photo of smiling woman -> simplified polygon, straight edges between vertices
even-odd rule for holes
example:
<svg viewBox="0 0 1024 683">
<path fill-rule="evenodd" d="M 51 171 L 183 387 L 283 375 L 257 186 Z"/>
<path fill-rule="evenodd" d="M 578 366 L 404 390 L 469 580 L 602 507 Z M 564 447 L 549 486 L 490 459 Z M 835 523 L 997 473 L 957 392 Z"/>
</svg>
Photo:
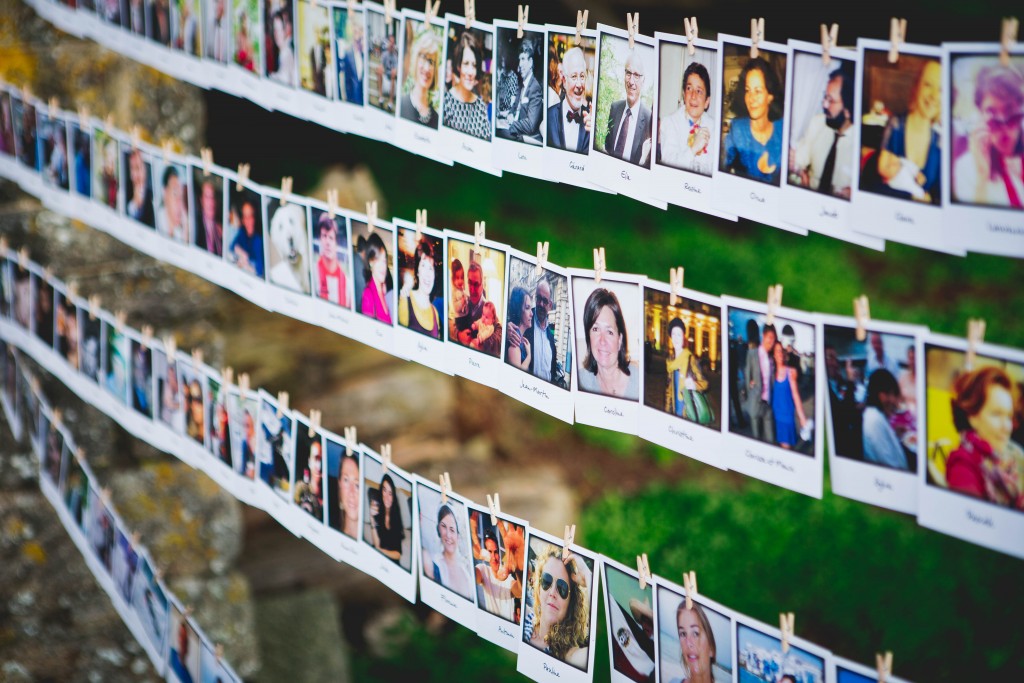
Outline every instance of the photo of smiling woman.
<svg viewBox="0 0 1024 683">
<path fill-rule="evenodd" d="M 659 584 L 658 589 L 658 627 L 660 680 L 666 683 L 722 683 L 732 680 L 732 633 L 731 618 L 694 600 L 689 609 L 682 593 Z"/>
<path fill-rule="evenodd" d="M 591 613 L 594 570 L 594 562 L 573 551 L 564 562 L 562 558 L 562 547 L 533 535 L 529 541 L 527 581 L 527 592 L 523 603 L 526 610 L 522 641 L 547 655 L 583 671 L 587 670 L 589 662 Z"/>
<path fill-rule="evenodd" d="M 442 42 L 442 28 L 409 18 L 405 22 L 406 44 L 403 68 L 402 73 L 406 75 L 401 86 L 402 95 L 399 105 L 399 113 L 402 118 L 435 129 L 439 126 L 439 77 Z"/>
<path fill-rule="evenodd" d="M 631 356 L 633 350 L 638 348 L 637 330 L 627 330 L 626 320 L 635 320 L 639 304 L 639 286 L 604 280 L 598 286 L 591 280 L 573 279 L 577 337 L 578 387 L 581 391 L 633 401 L 639 400 L 640 375 L 638 361 Z"/>
<path fill-rule="evenodd" d="M 752 180 L 778 186 L 781 178 L 786 55 L 762 50 L 757 58 L 750 58 L 747 46 L 726 43 L 723 48 L 725 94 L 722 103 L 722 144 L 719 170 Z"/>
<path fill-rule="evenodd" d="M 472 559 L 470 553 L 467 510 L 464 503 L 450 496 L 443 502 L 439 491 L 420 483 L 417 494 L 418 498 L 421 548 L 421 565 L 423 577 L 429 579 L 472 602 L 474 583 L 471 577 Z"/>
<path fill-rule="evenodd" d="M 456 36 L 450 29 L 446 73 L 451 75 L 443 99 L 443 122 L 446 127 L 485 140 L 491 140 L 490 106 L 491 95 L 490 72 L 492 66 L 493 34 L 476 29 L 465 29 Z"/>
</svg>

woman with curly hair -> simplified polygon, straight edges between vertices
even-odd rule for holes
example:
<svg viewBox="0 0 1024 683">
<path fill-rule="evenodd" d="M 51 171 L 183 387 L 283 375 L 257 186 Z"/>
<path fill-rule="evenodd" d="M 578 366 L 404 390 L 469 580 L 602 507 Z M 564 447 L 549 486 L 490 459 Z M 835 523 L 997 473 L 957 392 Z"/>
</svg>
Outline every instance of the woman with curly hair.
<svg viewBox="0 0 1024 683">
<path fill-rule="evenodd" d="M 532 633 L 528 635 L 528 642 L 534 647 L 577 668 L 585 668 L 588 663 L 589 631 L 590 618 L 589 607 L 589 588 L 581 558 L 573 553 L 565 563 L 561 560 L 562 548 L 548 544 L 537 557 L 532 580 Z"/>
</svg>

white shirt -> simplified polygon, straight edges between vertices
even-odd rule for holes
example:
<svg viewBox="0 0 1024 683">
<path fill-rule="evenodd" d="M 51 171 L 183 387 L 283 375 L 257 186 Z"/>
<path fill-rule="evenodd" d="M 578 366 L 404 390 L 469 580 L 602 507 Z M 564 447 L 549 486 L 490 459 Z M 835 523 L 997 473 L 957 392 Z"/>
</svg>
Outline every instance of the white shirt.
<svg viewBox="0 0 1024 683">
<path fill-rule="evenodd" d="M 503 580 L 498 580 L 494 575 L 489 565 L 480 562 L 477 566 L 478 575 L 481 580 L 485 602 L 485 607 L 488 612 L 511 621 L 514 617 L 514 597 L 511 589 L 514 577 L 510 574 Z"/>
<path fill-rule="evenodd" d="M 803 137 L 796 145 L 796 168 L 807 169 L 811 189 L 818 190 L 822 173 L 829 153 L 835 138 L 835 131 L 827 126 L 825 115 L 821 112 L 811 119 Z M 852 126 L 842 134 L 837 145 L 835 163 L 832 180 L 833 192 L 850 188 L 852 183 L 853 157 L 853 130 Z"/>
<path fill-rule="evenodd" d="M 899 440 L 884 414 L 877 408 L 873 406 L 867 406 L 863 414 L 863 445 L 864 457 L 867 462 L 886 465 L 897 469 L 906 470 L 908 466 L 905 454 Z"/>
<path fill-rule="evenodd" d="M 900 369 L 896 360 L 892 358 L 887 354 L 883 354 L 882 360 L 878 359 L 873 349 L 869 348 L 865 376 L 865 380 L 868 380 L 873 373 L 879 369 L 884 369 L 890 372 L 894 379 L 899 377 L 900 373 Z"/>
<path fill-rule="evenodd" d="M 541 326 L 539 322 L 539 318 L 535 315 L 533 322 L 533 345 L 531 349 L 533 356 L 532 374 L 537 377 L 546 381 L 551 381 L 552 350 L 548 340 L 545 327 Z"/>
<path fill-rule="evenodd" d="M 612 149 L 608 152 L 613 152 L 620 135 L 625 132 L 626 136 L 623 151 L 623 158 L 627 159 L 631 156 L 631 152 L 637 124 L 639 105 L 639 99 L 635 105 L 623 111 L 622 116 L 618 130 L 612 141 Z M 628 130 L 623 131 L 623 126 L 628 123 Z M 627 122 L 626 110 L 630 112 L 629 118 Z"/>
<path fill-rule="evenodd" d="M 694 122 L 690 117 L 682 105 L 677 111 L 661 120 L 659 144 L 661 151 L 661 163 L 710 177 L 717 158 L 717 141 L 714 132 L 714 119 L 708 111 L 702 114 L 699 120 Z M 695 128 L 710 130 L 711 136 L 705 150 L 694 150 L 689 143 L 690 131 Z"/>
<path fill-rule="evenodd" d="M 569 112 L 572 111 L 567 97 L 562 100 L 561 114 L 561 123 L 563 127 L 566 150 L 579 152 L 584 151 L 577 148 L 579 137 L 581 123 L 574 121 L 570 122 L 567 117 Z"/>
</svg>

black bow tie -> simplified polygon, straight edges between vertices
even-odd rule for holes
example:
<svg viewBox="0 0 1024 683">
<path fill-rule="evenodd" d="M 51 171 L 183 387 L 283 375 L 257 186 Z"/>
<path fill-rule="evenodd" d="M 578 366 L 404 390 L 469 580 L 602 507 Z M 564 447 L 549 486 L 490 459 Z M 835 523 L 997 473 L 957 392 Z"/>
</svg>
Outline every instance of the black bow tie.
<svg viewBox="0 0 1024 683">
<path fill-rule="evenodd" d="M 589 110 L 584 106 L 578 111 L 574 111 L 570 109 L 566 114 L 566 118 L 568 122 L 575 122 L 583 125 L 584 120 L 583 113 Z"/>
</svg>

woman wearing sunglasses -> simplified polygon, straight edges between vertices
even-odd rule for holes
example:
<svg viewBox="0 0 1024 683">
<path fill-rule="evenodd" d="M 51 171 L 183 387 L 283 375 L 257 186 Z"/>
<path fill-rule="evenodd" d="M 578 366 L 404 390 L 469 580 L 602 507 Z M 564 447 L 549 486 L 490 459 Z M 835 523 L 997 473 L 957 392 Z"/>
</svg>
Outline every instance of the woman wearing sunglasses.
<svg viewBox="0 0 1024 683">
<path fill-rule="evenodd" d="M 532 633 L 528 637 L 528 642 L 534 647 L 577 668 L 586 669 L 588 662 L 589 628 L 589 587 L 578 557 L 574 553 L 564 564 L 561 558 L 562 548 L 548 544 L 537 558 L 532 583 L 533 604 L 531 617 Z"/>
</svg>

